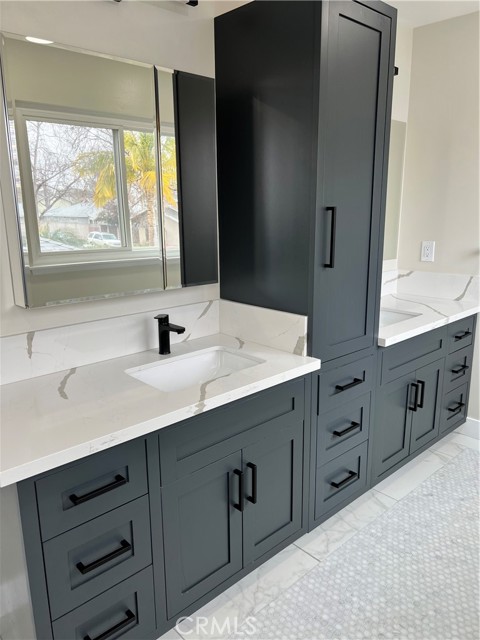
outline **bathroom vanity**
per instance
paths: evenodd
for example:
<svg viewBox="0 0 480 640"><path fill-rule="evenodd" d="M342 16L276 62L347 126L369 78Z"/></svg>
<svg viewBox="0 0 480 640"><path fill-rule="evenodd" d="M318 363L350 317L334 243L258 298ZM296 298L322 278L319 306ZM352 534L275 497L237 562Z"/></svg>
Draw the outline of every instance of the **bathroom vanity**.
<svg viewBox="0 0 480 640"><path fill-rule="evenodd" d="M29 633L39 639L112 640L116 638L154 640L302 535L328 518L466 420L478 300L461 294L443 302L414 297L401 301L381 297L381 274L390 116L394 70L396 11L381 2L346 2L254 2L216 19L216 89L221 299L242 307L240 323L255 339L227 331L192 339L187 321L185 341L172 345L172 355L143 351L13 382L2 387L2 439L0 487L17 487L22 529L12 540L19 558L25 553L29 586L17 615L36 623ZM199 123L184 108L193 94L201 96L207 131L206 152L212 174L211 81L177 73L175 123L181 159L178 167L185 208L183 272L184 285L216 280L216 225L195 213L196 192L205 187L203 206L212 214L213 184L194 174L198 162L185 142ZM259 320L258 307L279 311L308 324L287 350L261 344L273 327ZM32 336L26 338L28 358L32 359ZM285 343L288 328L275 336Z"/></svg>

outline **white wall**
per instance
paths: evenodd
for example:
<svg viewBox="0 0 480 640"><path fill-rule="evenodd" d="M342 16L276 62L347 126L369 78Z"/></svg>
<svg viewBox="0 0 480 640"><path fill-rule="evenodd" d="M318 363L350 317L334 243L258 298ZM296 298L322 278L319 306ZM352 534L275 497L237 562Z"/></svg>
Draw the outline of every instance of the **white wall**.
<svg viewBox="0 0 480 640"><path fill-rule="evenodd" d="M59 43L125 58L210 76L214 76L214 52L213 21L200 14L198 19L186 19L185 15L160 9L147 3L127 2L120 3L102 1L96 2L79 0L70 2L0 1L0 27L3 31L46 38ZM9 335L112 317L215 299L219 297L218 285L213 285L159 293L57 307L24 310L14 305L10 272L3 220L0 220L0 258L1 262L0 335ZM4 216L0 194L0 219Z"/></svg>
<svg viewBox="0 0 480 640"><path fill-rule="evenodd" d="M399 69L399 75L394 78L394 84L392 104L392 120L407 122L409 105L411 74L412 55L413 29L407 26L402 25L398 25L397 32L395 58L395 64Z"/></svg>
<svg viewBox="0 0 480 640"><path fill-rule="evenodd" d="M407 115L408 119L405 169L399 241L398 263L400 268L445 273L480 274L479 165L479 12L417 28L413 32L413 44L410 93ZM472 419L480 420L479 387L479 351L480 331L477 327L476 345L472 375L469 415ZM426 263L420 261L421 240L436 240L435 263ZM403 99L400 104L405 108Z"/></svg>
<svg viewBox="0 0 480 640"><path fill-rule="evenodd" d="M480 263L479 240L479 40L479 14L475 13L414 29L412 69L408 120L404 184L399 245L399 268L449 273L478 274ZM436 240L435 263L420 262L421 240Z"/></svg>

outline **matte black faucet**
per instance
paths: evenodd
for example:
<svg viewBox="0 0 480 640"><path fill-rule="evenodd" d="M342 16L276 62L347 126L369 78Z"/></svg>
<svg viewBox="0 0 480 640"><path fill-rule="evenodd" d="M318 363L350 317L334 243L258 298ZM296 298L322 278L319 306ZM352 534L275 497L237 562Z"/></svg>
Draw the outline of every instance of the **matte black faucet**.
<svg viewBox="0 0 480 640"><path fill-rule="evenodd" d="M169 323L169 316L166 314L160 314L154 317L158 322L159 350L159 354L164 355L170 354L170 332L174 332L178 334L182 334L186 331L184 327Z"/></svg>

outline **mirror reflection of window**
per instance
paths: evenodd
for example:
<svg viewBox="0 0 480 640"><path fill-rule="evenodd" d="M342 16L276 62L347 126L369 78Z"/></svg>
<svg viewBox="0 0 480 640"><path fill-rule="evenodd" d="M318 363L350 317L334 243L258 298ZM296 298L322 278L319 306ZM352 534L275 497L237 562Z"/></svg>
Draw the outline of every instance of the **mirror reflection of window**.
<svg viewBox="0 0 480 640"><path fill-rule="evenodd" d="M17 215L24 256L24 274L28 306L39 306L102 297L161 290L165 288L164 253L175 252L177 278L170 274L168 287L181 286L180 265L172 72L162 71L161 88L156 96L154 67L71 50L59 46L33 44L18 36L3 36L2 55L14 179L18 205ZM163 114L161 130L157 132L157 98Z"/></svg>

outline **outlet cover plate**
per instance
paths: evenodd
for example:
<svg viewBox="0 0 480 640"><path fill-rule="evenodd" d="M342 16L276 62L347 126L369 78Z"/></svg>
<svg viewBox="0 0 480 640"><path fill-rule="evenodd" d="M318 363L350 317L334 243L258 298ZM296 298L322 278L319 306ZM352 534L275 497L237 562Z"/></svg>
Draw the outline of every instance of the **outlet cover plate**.
<svg viewBox="0 0 480 640"><path fill-rule="evenodd" d="M435 246L435 241L431 240L432 241L422 241L421 250L421 261L428 262L434 262Z"/></svg>

